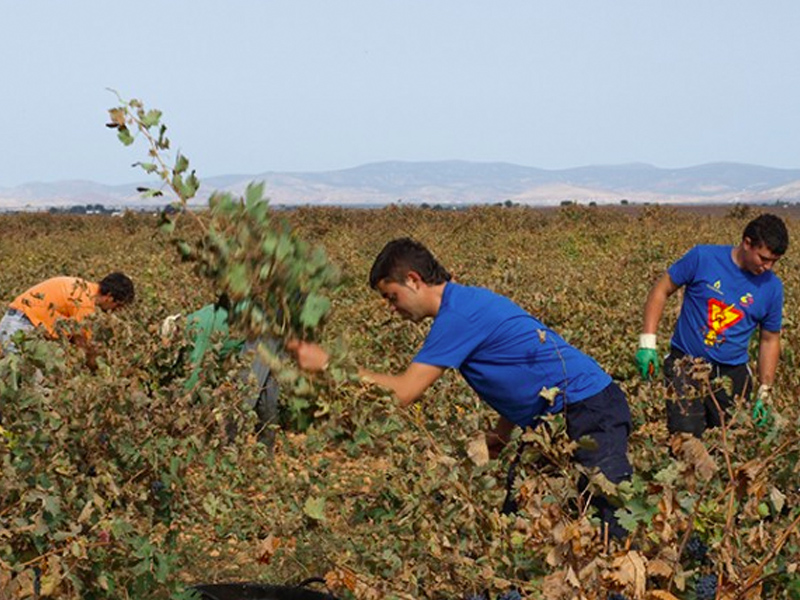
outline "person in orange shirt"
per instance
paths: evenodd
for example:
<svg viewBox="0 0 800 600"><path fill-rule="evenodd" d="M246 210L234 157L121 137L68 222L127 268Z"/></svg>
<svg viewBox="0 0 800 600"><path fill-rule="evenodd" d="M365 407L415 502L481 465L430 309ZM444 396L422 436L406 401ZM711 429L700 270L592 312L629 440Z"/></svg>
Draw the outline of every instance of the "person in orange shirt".
<svg viewBox="0 0 800 600"><path fill-rule="evenodd" d="M134 286L130 278L118 271L108 275L97 284L77 277L60 276L46 280L25 291L11 302L7 311L0 322L0 346L4 351L15 352L15 347L10 338L19 331L27 332L41 326L50 338L58 338L57 323L62 320L82 321L86 317L95 313L98 308L105 311L114 310L132 302L134 298ZM87 350L87 359L91 366L93 359L87 334L72 334L72 341Z"/></svg>

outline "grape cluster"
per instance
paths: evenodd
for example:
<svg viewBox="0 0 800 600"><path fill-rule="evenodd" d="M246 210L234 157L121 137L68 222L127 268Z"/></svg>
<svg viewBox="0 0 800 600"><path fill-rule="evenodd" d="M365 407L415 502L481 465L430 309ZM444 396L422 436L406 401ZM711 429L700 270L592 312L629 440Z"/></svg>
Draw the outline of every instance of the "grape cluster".
<svg viewBox="0 0 800 600"><path fill-rule="evenodd" d="M623 594L618 592L614 592L610 594L609 595L607 600L628 600L628 598Z"/></svg>
<svg viewBox="0 0 800 600"><path fill-rule="evenodd" d="M708 547L696 533L693 533L690 537L685 547L685 550L688 557L696 561L701 562L707 558Z"/></svg>
<svg viewBox="0 0 800 600"><path fill-rule="evenodd" d="M715 600L717 589L717 576L713 574L709 574L703 575L698 579L695 589L696 600Z"/></svg>

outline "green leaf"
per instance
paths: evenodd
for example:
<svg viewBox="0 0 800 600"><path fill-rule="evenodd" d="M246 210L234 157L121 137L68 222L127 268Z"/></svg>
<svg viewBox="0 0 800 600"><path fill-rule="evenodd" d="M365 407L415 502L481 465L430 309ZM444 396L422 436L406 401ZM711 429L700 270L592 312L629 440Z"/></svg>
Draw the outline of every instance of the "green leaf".
<svg viewBox="0 0 800 600"><path fill-rule="evenodd" d="M180 254L183 258L188 258L192 256L193 252L191 245L185 241L180 240L175 243Z"/></svg>
<svg viewBox="0 0 800 600"><path fill-rule="evenodd" d="M178 153L173 171L179 174L184 172L188 169L189 165L189 160L183 155Z"/></svg>
<svg viewBox="0 0 800 600"><path fill-rule="evenodd" d="M303 510L306 515L311 518L318 521L325 521L325 516L324 512L326 502L324 497L309 497L305 502Z"/></svg>
<svg viewBox="0 0 800 600"><path fill-rule="evenodd" d="M327 314L331 307L331 303L329 299L323 296L311 292L306 299L300 315L300 320L303 326L310 329L316 328L320 323L323 317Z"/></svg>
<svg viewBox="0 0 800 600"><path fill-rule="evenodd" d="M134 138L131 134L127 127L123 126L119 127L117 137L124 145L129 146L134 142Z"/></svg>
<svg viewBox="0 0 800 600"><path fill-rule="evenodd" d="M285 234L282 234L279 239L277 245L275 249L275 256L278 261L282 261L286 259L291 253L293 248L291 237Z"/></svg>
<svg viewBox="0 0 800 600"><path fill-rule="evenodd" d="M187 195L185 196L187 199L193 197L196 193L200 186L200 182L196 176L194 169L185 181Z"/></svg>
<svg viewBox="0 0 800 600"><path fill-rule="evenodd" d="M157 165L153 163L149 163L137 162L132 166L138 166L142 168L146 172L149 174L154 172L158 169Z"/></svg>
<svg viewBox="0 0 800 600"><path fill-rule="evenodd" d="M162 124L160 128L158 140L156 142L156 148L163 150L169 149L170 143L169 139L165 135L167 130L166 126Z"/></svg>
<svg viewBox="0 0 800 600"><path fill-rule="evenodd" d="M175 220L165 219L158 226L160 231L163 233L169 234L173 232L175 228Z"/></svg>
<svg viewBox="0 0 800 600"><path fill-rule="evenodd" d="M149 129L150 128L158 125L162 114L161 110L154 109L149 111L141 119L143 126Z"/></svg>
<svg viewBox="0 0 800 600"><path fill-rule="evenodd" d="M263 201L264 182L257 183L249 183L246 189L245 196L246 205L249 206Z"/></svg>
<svg viewBox="0 0 800 600"><path fill-rule="evenodd" d="M44 510L48 513L53 516L58 516L61 512L61 502L59 497L51 495L45 495L43 499L44 503Z"/></svg>
<svg viewBox="0 0 800 600"><path fill-rule="evenodd" d="M156 566L155 575L156 581L162 584L166 582L171 570L170 568L169 559L164 555L159 554L155 556L155 562Z"/></svg>
<svg viewBox="0 0 800 600"><path fill-rule="evenodd" d="M229 269L227 277L228 287L231 292L238 297L246 296L249 292L251 287L248 278L248 274L247 265L240 263L235 263Z"/></svg>

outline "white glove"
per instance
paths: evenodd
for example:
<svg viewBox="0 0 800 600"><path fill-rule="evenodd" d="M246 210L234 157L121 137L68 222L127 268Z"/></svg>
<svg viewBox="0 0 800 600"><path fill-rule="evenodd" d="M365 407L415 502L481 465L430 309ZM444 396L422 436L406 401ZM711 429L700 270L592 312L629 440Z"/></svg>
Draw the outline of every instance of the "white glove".
<svg viewBox="0 0 800 600"><path fill-rule="evenodd" d="M171 315L165 318L162 322L160 328L160 334L162 338L171 339L175 334L178 328L178 321L182 316L181 312L173 315Z"/></svg>

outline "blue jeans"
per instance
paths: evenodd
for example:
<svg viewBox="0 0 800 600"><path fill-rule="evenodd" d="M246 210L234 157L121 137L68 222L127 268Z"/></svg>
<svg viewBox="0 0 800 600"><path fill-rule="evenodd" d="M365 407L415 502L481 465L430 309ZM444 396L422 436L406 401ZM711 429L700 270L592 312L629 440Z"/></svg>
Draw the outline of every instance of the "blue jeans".
<svg viewBox="0 0 800 600"><path fill-rule="evenodd" d="M29 332L34 329L34 325L23 312L12 308L7 311L0 321L0 348L5 352L16 353L16 348L11 339L13 335L20 331Z"/></svg>

